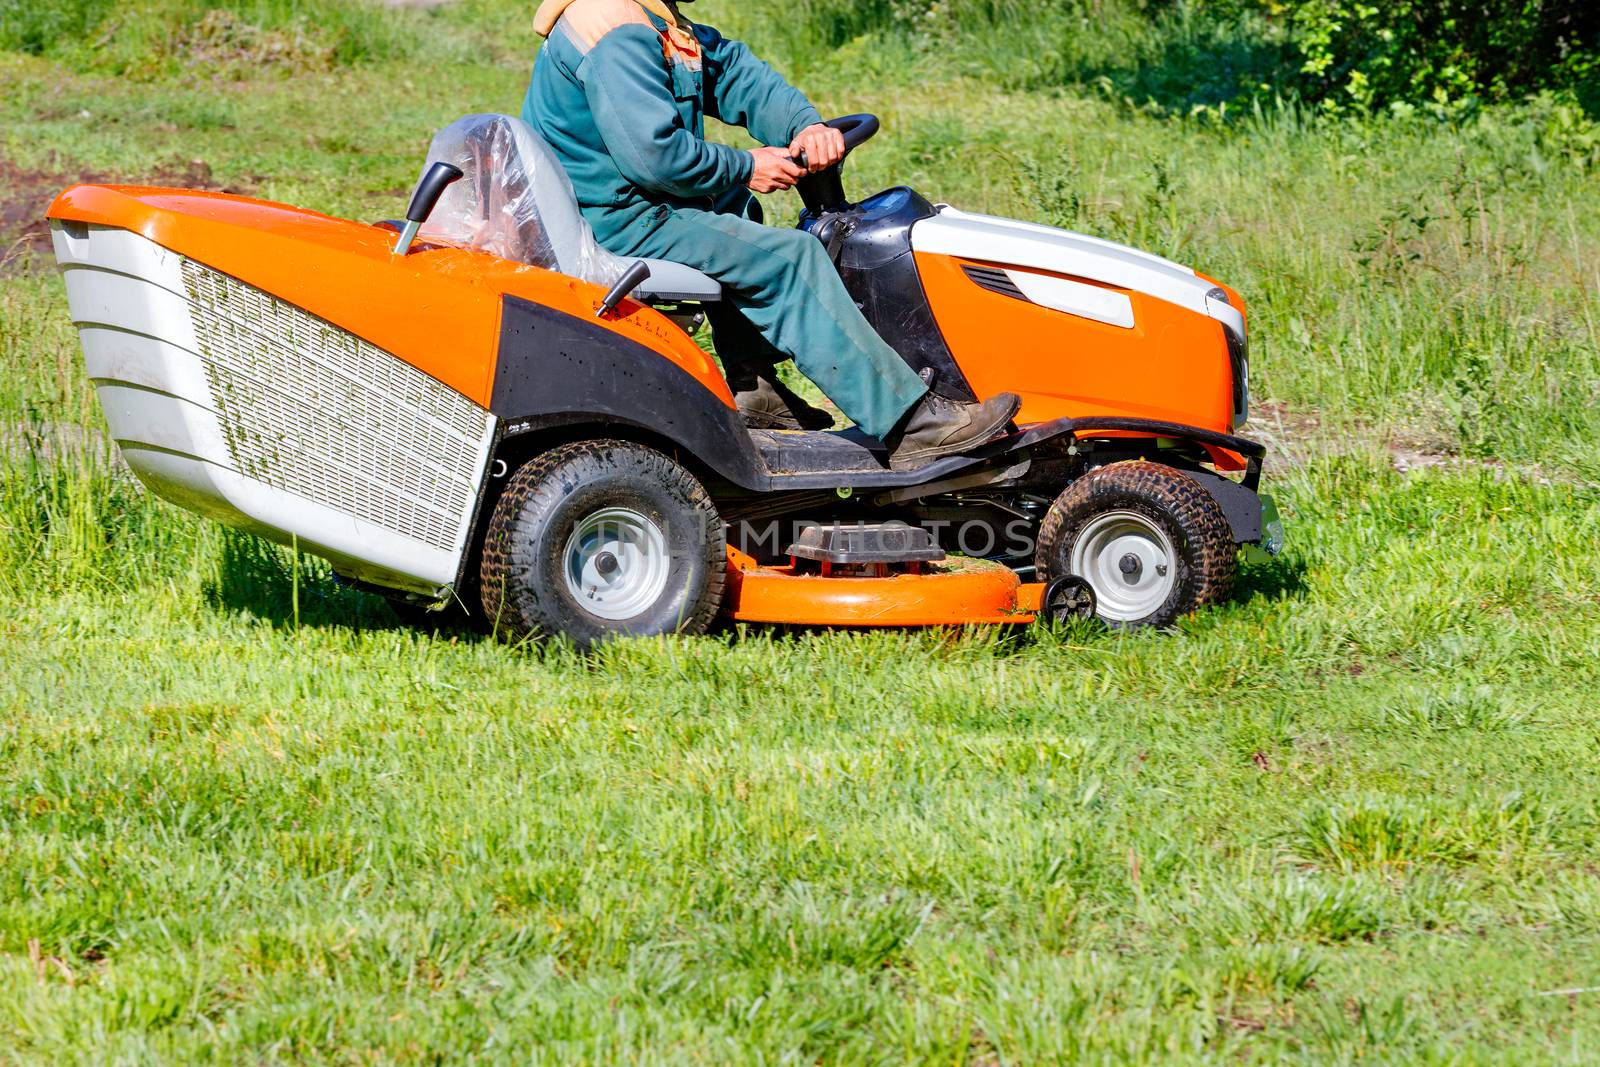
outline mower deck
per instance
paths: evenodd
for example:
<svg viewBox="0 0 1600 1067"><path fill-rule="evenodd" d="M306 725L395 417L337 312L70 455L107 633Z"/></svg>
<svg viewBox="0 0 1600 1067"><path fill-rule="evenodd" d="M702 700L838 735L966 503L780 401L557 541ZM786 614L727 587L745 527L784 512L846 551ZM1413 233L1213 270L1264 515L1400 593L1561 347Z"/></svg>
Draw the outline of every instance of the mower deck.
<svg viewBox="0 0 1600 1067"><path fill-rule="evenodd" d="M862 576L802 572L795 566L762 566L746 554L729 545L724 614L735 621L813 626L895 627L982 624L1026 624L1034 621L1044 586L1035 583L1023 584L1015 573L1001 564L964 558L930 565L921 573Z"/></svg>

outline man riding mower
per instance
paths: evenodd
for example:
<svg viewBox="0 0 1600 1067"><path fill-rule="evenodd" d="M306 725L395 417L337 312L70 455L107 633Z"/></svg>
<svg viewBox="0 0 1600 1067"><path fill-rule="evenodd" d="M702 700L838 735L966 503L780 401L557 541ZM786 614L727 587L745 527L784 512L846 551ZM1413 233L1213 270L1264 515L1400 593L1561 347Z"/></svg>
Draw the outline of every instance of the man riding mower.
<svg viewBox="0 0 1600 1067"><path fill-rule="evenodd" d="M906 469L981 444L1004 429L1021 405L1009 392L980 405L945 398L930 389L867 323L820 243L801 232L772 229L751 218L754 202L746 188L767 193L792 188L802 177L830 169L844 160L845 144L805 97L743 45L682 17L677 4L651 0L545 0L536 14L536 30L548 39L535 65L522 117L544 137L571 178L581 208L602 246L617 254L683 262L721 283L724 298L708 312L714 340L747 423L758 428L823 429L833 421L781 385L774 364L790 357L859 428L887 443L891 468ZM705 140L704 121L707 115L748 131L766 147L746 152Z"/></svg>
<svg viewBox="0 0 1600 1067"><path fill-rule="evenodd" d="M559 108L536 107L548 136L510 116L469 115L436 136L405 221L369 225L239 196L141 187L74 186L48 212L74 318L110 430L133 471L157 494L190 509L327 558L339 576L419 609L464 604L510 638L565 636L581 646L618 636L701 632L716 619L809 625L894 626L1013 623L1091 613L1116 626L1162 626L1229 595L1241 546L1276 552L1283 532L1259 486L1264 448L1235 434L1248 415L1247 319L1238 292L1172 261L1085 235L940 207L904 187L849 201L840 160L879 132L874 116L854 115L816 127L814 112L738 45L633 1L575 0L556 21L532 91L568 94ZM770 366L787 353L858 425L836 430L778 389ZM806 207L793 232L757 226L745 191L764 174L774 187L792 179ZM707 145L697 135L701 112L740 122L780 146L783 158ZM627 175L657 174L658 140L692 160L674 191L648 193ZM603 86L586 83L615 47L654 60ZM646 115L661 139L599 132L617 108ZM710 316L734 389L687 331ZM579 15L639 10L597 39Z"/></svg>

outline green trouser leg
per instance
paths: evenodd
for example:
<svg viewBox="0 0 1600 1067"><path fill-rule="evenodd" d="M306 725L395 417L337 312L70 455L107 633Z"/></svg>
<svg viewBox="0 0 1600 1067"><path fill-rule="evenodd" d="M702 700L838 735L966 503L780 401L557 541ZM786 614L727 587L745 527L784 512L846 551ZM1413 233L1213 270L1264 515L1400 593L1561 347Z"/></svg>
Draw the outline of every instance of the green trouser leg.
<svg viewBox="0 0 1600 1067"><path fill-rule="evenodd" d="M777 380L773 372L777 364L789 360L789 356L775 348L749 319L728 300L705 305L704 309L713 337L716 352L734 394L758 388L760 379ZM718 199L711 208L717 214L735 216L758 224L764 222L763 211L755 196L743 188L735 188Z"/></svg>
<svg viewBox="0 0 1600 1067"><path fill-rule="evenodd" d="M881 439L890 433L928 387L873 330L850 297L821 243L805 232L768 227L731 214L682 208L657 210L607 243L618 253L683 263L702 271L725 285L724 301L784 357L793 358L798 368L865 432ZM719 310L718 337L744 347L749 335Z"/></svg>

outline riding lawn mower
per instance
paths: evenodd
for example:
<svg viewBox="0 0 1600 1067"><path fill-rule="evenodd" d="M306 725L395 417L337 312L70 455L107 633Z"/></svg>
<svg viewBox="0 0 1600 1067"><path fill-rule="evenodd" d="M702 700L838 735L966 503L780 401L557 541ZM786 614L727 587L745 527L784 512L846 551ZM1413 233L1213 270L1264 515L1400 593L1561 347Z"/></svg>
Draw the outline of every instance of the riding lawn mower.
<svg viewBox="0 0 1600 1067"><path fill-rule="evenodd" d="M615 258L596 245L558 162L529 126L506 116L468 116L436 139L404 221L365 224L247 197L160 188L81 185L65 190L48 211L73 316L111 432L131 468L155 494L196 512L327 558L340 577L419 611L465 606L510 638L565 636L583 647L614 636L702 632L717 619L826 627L1003 624L1092 614L1117 627L1161 626L1229 596L1241 548L1276 553L1283 528L1259 488L1264 448L1238 435L1249 406L1246 308L1233 288L1165 259L1079 233L959 211L898 187L852 203L838 165L801 181L801 227L824 244L865 317L936 393L966 401L1012 391L1023 399L1015 424L999 438L911 470L893 470L881 443L857 430L793 431L748 428L714 359L691 339L705 306L724 298L718 281L680 264ZM880 129L872 115L834 120L853 152Z"/></svg>

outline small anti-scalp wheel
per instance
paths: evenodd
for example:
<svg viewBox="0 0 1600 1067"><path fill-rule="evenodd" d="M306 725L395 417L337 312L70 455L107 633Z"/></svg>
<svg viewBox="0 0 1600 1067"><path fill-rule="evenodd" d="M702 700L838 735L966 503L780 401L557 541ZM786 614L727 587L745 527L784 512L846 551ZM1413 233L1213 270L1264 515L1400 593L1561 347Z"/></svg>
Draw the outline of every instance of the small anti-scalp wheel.
<svg viewBox="0 0 1600 1067"><path fill-rule="evenodd" d="M1238 554L1225 513L1204 486L1177 469L1145 460L1098 467L1072 484L1053 503L1041 527L1035 563L1046 580L1067 575L1082 576L1094 590L1099 618L1116 627L1166 626L1200 608L1226 599L1231 592Z"/></svg>
<svg viewBox="0 0 1600 1067"><path fill-rule="evenodd" d="M704 633L720 605L725 579L725 529L708 494L695 477L665 455L642 445L614 439L567 444L530 460L512 474L489 523L484 542L481 584L484 611L498 634L513 640L565 636L582 649L614 637Z"/></svg>
<svg viewBox="0 0 1600 1067"><path fill-rule="evenodd" d="M1066 575L1053 579L1046 587L1041 598L1040 620L1062 625L1073 619L1090 619L1096 617L1098 606L1092 586L1083 578L1076 575Z"/></svg>

